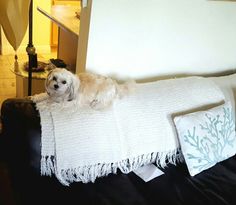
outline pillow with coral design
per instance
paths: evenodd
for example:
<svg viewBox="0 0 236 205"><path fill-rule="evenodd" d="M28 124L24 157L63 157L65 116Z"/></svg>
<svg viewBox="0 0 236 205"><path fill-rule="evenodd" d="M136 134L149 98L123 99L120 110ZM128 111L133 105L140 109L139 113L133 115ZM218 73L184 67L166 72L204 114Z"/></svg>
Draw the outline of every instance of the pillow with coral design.
<svg viewBox="0 0 236 205"><path fill-rule="evenodd" d="M215 107L205 111L201 111L179 116L174 117L174 122L176 127L181 148L183 155L189 171L190 175L193 176L213 166L217 163L235 155L236 149L235 124L232 109L230 102L227 102L222 105Z"/></svg>

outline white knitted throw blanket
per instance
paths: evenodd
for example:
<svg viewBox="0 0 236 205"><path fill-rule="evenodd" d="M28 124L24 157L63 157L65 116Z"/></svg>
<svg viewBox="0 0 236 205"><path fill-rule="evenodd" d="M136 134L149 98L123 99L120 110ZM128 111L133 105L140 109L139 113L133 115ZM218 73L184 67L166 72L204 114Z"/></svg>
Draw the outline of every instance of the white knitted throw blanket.
<svg viewBox="0 0 236 205"><path fill-rule="evenodd" d="M62 184L67 185L73 182L94 182L96 178L106 176L112 173L116 173L118 169L124 173L128 173L144 165L155 162L160 166L164 167L167 163L171 163L175 164L180 157L177 153L179 153L179 145L172 119L172 114L189 111L214 103L218 103L225 98L219 89L212 81L205 78L195 77L184 78L165 80L149 83L138 84L136 92L120 100L116 100L113 106L101 111L93 110L89 108L79 108L74 100L63 104L57 103L52 103L47 100L36 103L37 109L39 110L41 121L41 175L49 175L54 174Z"/></svg>

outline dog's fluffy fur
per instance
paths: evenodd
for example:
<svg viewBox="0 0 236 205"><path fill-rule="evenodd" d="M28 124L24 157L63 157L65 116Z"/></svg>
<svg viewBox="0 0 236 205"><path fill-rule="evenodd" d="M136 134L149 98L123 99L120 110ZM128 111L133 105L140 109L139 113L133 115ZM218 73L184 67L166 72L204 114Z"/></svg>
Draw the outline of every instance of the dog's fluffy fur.
<svg viewBox="0 0 236 205"><path fill-rule="evenodd" d="M78 75L76 75L67 70L63 68L55 68L49 73L47 78L45 87L48 94L50 98L54 101L58 102L62 102L74 100L77 100L80 106L89 106L95 109L102 109L111 105L115 98L121 98L126 95L127 95L135 90L136 84L134 80L128 81L124 83L120 84L112 78L99 75L91 73L81 73Z"/></svg>

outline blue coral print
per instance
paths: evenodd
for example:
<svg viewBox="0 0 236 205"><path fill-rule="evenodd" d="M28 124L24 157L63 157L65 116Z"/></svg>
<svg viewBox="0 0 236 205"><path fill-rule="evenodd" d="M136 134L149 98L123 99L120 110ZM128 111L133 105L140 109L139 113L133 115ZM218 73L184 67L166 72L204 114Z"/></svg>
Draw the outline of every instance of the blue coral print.
<svg viewBox="0 0 236 205"><path fill-rule="evenodd" d="M199 172L213 166L218 162L222 161L233 155L228 151L229 147L234 148L236 138L235 137L235 123L232 110L228 107L222 107L223 111L220 116L220 114L215 115L211 115L205 114L204 116L205 118L203 123L199 123L199 126L194 126L192 130L187 130L187 134L184 137L184 141L190 145L195 151L191 153L187 153L188 160L193 160L192 163L194 164L193 169L197 169ZM201 130L200 134L201 133L205 133L202 137L197 134L197 128Z"/></svg>

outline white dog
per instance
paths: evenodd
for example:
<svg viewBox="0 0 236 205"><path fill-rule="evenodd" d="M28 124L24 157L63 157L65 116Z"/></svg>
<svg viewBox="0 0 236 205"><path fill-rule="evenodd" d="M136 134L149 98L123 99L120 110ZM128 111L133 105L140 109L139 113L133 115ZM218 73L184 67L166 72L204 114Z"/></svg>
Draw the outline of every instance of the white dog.
<svg viewBox="0 0 236 205"><path fill-rule="evenodd" d="M91 107L95 109L101 109L109 106L117 98L121 98L131 92L135 89L136 85L135 81L128 81L122 84L118 84L116 81L111 78L100 75L89 73L81 73L78 75L76 75L67 70L63 68L55 68L49 73L45 83L46 90L48 95L50 99L56 102L63 102L67 101L76 100L80 106L87 106Z"/></svg>
<svg viewBox="0 0 236 205"><path fill-rule="evenodd" d="M55 68L50 71L45 82L45 88L47 93L50 98L51 99L56 102L64 102L73 100L76 98L79 86L79 82L77 76L73 74L69 71L63 68Z"/></svg>

